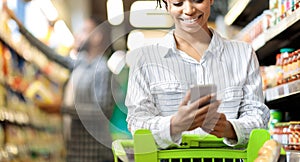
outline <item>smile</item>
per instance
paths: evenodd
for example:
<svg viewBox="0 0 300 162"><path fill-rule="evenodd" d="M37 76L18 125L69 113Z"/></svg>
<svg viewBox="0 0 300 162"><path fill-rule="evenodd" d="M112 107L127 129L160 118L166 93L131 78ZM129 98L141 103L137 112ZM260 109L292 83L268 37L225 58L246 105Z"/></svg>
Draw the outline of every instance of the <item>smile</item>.
<svg viewBox="0 0 300 162"><path fill-rule="evenodd" d="M197 17L192 19L188 19L180 18L180 20L187 24L192 24L196 22L201 16L201 15Z"/></svg>

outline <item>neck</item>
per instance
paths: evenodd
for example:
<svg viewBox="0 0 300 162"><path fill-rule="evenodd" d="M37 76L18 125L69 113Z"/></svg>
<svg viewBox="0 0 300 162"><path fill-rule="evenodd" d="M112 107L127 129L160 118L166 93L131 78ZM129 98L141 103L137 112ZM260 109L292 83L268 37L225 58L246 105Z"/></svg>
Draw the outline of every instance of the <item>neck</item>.
<svg viewBox="0 0 300 162"><path fill-rule="evenodd" d="M183 31L184 30L176 30L175 28L174 34L175 38L179 38L183 40L185 40L185 42L190 42L190 44L194 44L195 42L203 44L209 44L211 40L212 36L212 34L208 28L206 29L201 29L196 32L191 33Z"/></svg>
<svg viewBox="0 0 300 162"><path fill-rule="evenodd" d="M174 35L174 36L176 43L178 49L183 51L198 61L200 61L205 51L208 47L212 37L212 33L209 30L207 31L202 30L194 33L190 33L184 32L180 30L175 30Z"/></svg>
<svg viewBox="0 0 300 162"><path fill-rule="evenodd" d="M100 50L102 49L99 49L99 47L95 47L97 48L90 47L88 50L88 57L87 57L89 61L91 61L102 53L104 52Z"/></svg>

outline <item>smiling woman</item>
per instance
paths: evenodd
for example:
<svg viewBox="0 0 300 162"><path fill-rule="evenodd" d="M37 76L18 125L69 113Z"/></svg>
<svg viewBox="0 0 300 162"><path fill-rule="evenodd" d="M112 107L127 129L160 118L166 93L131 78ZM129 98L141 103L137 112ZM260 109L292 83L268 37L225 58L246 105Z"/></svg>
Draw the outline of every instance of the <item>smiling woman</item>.
<svg viewBox="0 0 300 162"><path fill-rule="evenodd" d="M212 36L209 30L208 25L208 19L210 15L210 6L214 4L214 0L169 0L163 1L167 7L166 7L170 15L173 19L175 24L174 37L177 44L177 48L185 52L195 59L200 60L203 55L204 50L207 48ZM189 48L191 43L197 40L202 40L198 44ZM191 42L189 42L186 40L190 40Z"/></svg>
<svg viewBox="0 0 300 162"><path fill-rule="evenodd" d="M132 133L139 129L149 129L152 133L159 147L166 148L171 145L181 143L181 134L199 134L204 135L208 133L220 137L224 138L224 143L230 146L243 145L248 142L250 131L256 128L266 128L270 116L268 108L263 102L262 88L258 62L254 51L250 45L245 43L227 40L220 36L218 33L208 26L208 22L210 14L210 8L214 4L214 0L164 0L168 12L175 23L175 28L168 33L161 41L155 44L141 47L132 51L137 56L135 62L131 64L130 68L126 101L128 112L127 120L129 129ZM195 85L207 85L212 84L217 86L217 95L211 94L198 98L193 102L190 101L191 95L189 89Z"/></svg>

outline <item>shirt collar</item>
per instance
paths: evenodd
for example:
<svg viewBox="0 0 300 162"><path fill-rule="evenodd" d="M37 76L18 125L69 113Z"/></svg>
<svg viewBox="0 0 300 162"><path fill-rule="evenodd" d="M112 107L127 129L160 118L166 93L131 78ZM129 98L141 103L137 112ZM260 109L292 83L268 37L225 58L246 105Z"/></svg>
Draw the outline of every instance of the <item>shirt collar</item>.
<svg viewBox="0 0 300 162"><path fill-rule="evenodd" d="M168 55L176 54L177 49L175 40L173 35L174 33L174 29L171 30L171 31L167 33L167 35L163 38L159 44L160 47L166 48L162 54L163 57L165 57ZM210 32L211 31L213 36L209 45L208 49L205 51L210 52L213 54L217 54L219 57L222 52L224 47L224 38L221 37L217 32L210 28Z"/></svg>
<svg viewBox="0 0 300 162"><path fill-rule="evenodd" d="M174 29L173 29L167 33L161 40L158 45L161 47L163 52L162 51L162 56L165 57L169 54L175 54L177 50L176 45L176 43L173 35L174 33Z"/></svg>
<svg viewBox="0 0 300 162"><path fill-rule="evenodd" d="M217 32L210 28L211 33L212 31L213 36L208 48L207 51L212 52L212 53L220 55L222 52L224 48L224 38L220 36Z"/></svg>

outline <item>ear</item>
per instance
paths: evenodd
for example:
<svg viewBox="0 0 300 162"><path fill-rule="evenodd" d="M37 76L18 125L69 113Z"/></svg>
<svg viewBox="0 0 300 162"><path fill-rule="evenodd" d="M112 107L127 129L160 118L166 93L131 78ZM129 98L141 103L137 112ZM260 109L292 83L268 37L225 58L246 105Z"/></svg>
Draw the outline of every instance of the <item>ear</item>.
<svg viewBox="0 0 300 162"><path fill-rule="evenodd" d="M215 0L210 0L210 4L213 5L214 1Z"/></svg>

